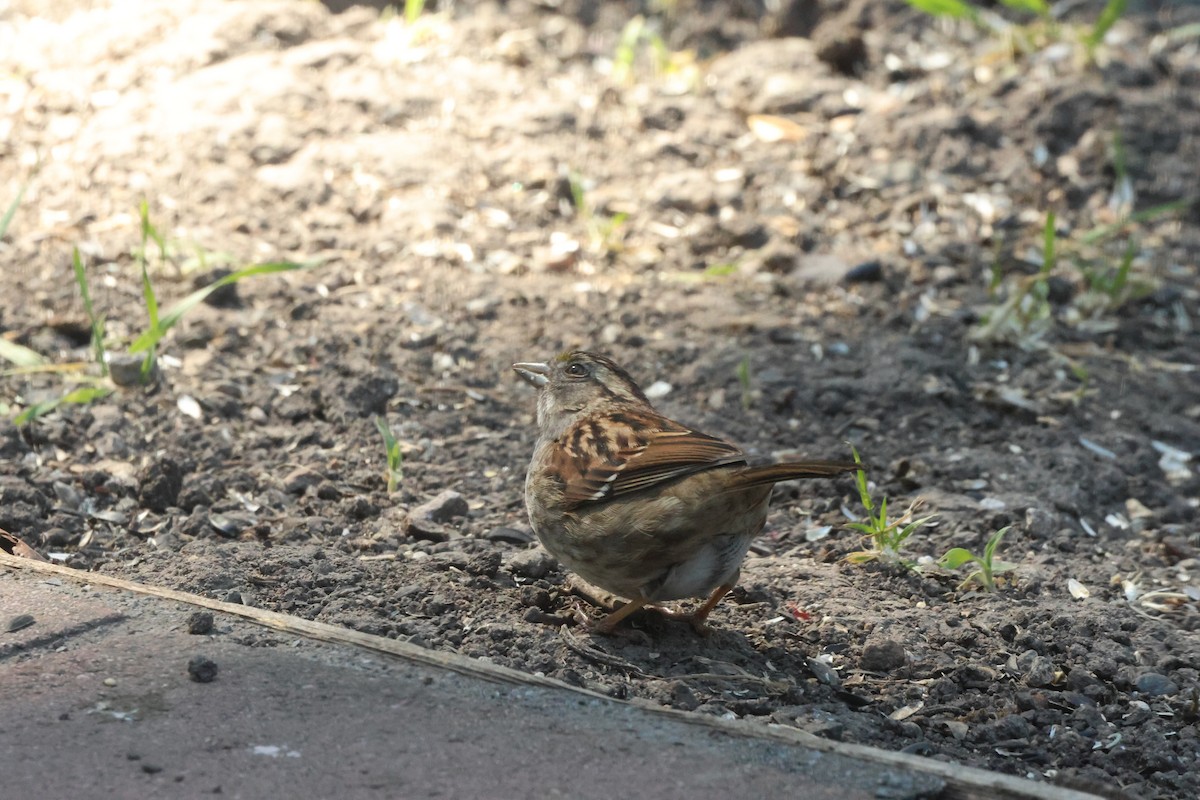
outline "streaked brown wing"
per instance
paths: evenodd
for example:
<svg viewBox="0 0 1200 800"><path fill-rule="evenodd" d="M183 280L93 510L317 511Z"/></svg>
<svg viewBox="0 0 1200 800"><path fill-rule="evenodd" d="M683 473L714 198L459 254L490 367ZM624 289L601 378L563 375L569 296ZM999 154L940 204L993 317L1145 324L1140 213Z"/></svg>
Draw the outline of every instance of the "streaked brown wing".
<svg viewBox="0 0 1200 800"><path fill-rule="evenodd" d="M745 457L741 450L728 442L694 431L662 418L614 414L604 419L590 419L579 422L568 432L558 453L558 473L566 478L564 501L570 506L607 500L626 494L643 490L692 473L727 464L744 463Z"/></svg>

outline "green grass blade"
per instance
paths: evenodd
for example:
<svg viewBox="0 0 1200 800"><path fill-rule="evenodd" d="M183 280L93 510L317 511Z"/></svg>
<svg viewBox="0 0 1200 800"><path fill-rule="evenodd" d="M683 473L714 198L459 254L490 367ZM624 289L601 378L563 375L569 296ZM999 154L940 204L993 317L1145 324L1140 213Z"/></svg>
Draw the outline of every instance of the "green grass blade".
<svg viewBox="0 0 1200 800"><path fill-rule="evenodd" d="M624 27L619 38L613 57L612 78L618 83L624 83L629 79L632 73L637 51L637 44L641 40L646 21L640 14L629 20Z"/></svg>
<svg viewBox="0 0 1200 800"><path fill-rule="evenodd" d="M952 548L945 553L937 562L939 566L947 569L954 570L969 562L977 561L978 560L974 554L963 548Z"/></svg>
<svg viewBox="0 0 1200 800"><path fill-rule="evenodd" d="M967 3L960 0L907 0L909 5L929 15L937 17L967 18L975 19L978 13Z"/></svg>
<svg viewBox="0 0 1200 800"><path fill-rule="evenodd" d="M50 362L34 350L15 343L0 337L0 358L10 362L18 367L27 368L37 368Z"/></svg>
<svg viewBox="0 0 1200 800"><path fill-rule="evenodd" d="M1036 14L1040 16L1048 16L1050 10L1048 4L1043 0L1001 0L1002 4L1010 8L1020 11L1024 11Z"/></svg>
<svg viewBox="0 0 1200 800"><path fill-rule="evenodd" d="M397 483L401 476L401 468L402 458L399 444L385 418L381 416L375 416L375 424L384 441L387 466L386 472L387 492L391 495L396 489Z"/></svg>
<svg viewBox="0 0 1200 800"><path fill-rule="evenodd" d="M0 240L4 237L19 206L22 200L28 185L27 183L19 189L17 194L6 210L4 214L0 219Z"/></svg>
<svg viewBox="0 0 1200 800"><path fill-rule="evenodd" d="M147 330L132 343L129 349L131 353L144 352L155 346L168 331L189 311L199 304L214 291L223 286L256 276L312 268L320 262L312 262L272 262L250 266L234 272L188 295L173 306L162 316L157 325Z"/></svg>
<svg viewBox="0 0 1200 800"><path fill-rule="evenodd" d="M36 403L28 407L14 418L14 425L24 425L53 410L63 403L76 404L85 404L107 396L112 393L112 389L100 386L85 386L76 389L60 397Z"/></svg>
<svg viewBox="0 0 1200 800"><path fill-rule="evenodd" d="M142 288L151 328L159 327L159 312L157 299L148 272L147 244L151 239L158 244L161 259L165 259L166 255L165 243L160 234L150 221L147 202L143 200L139 208L141 229L141 252L138 259L141 267Z"/></svg>
<svg viewBox="0 0 1200 800"><path fill-rule="evenodd" d="M1109 290L1109 296L1113 302L1120 302L1123 294L1128 284L1128 278L1138 247L1137 241L1131 237L1127 244L1125 252Z"/></svg>
<svg viewBox="0 0 1200 800"><path fill-rule="evenodd" d="M51 411L59 405L61 398L53 398L55 399L38 402L27 407L13 419L14 424L18 426L24 425Z"/></svg>
<svg viewBox="0 0 1200 800"><path fill-rule="evenodd" d="M80 292L89 321L91 330L91 342L94 355L103 375L108 375L108 369L104 339L104 323L102 318L96 315L88 286L86 272L78 248L73 248L72 261L75 279Z"/></svg>
<svg viewBox="0 0 1200 800"><path fill-rule="evenodd" d="M860 501L869 517L874 508L874 502L869 492L868 484L865 470L860 469L855 472L856 487L860 497ZM851 449L855 463L861 465L862 461L856 448L851 443Z"/></svg>
<svg viewBox="0 0 1200 800"><path fill-rule="evenodd" d="M1007 526L998 530L990 537L985 546L984 557L984 561L990 564L993 560L994 554L1000 541L1010 528Z"/></svg>
<svg viewBox="0 0 1200 800"><path fill-rule="evenodd" d="M155 292L147 270L145 262L142 263L142 286L144 302L145 302L151 327L157 327L159 323L159 311L158 304Z"/></svg>
<svg viewBox="0 0 1200 800"><path fill-rule="evenodd" d="M738 271L738 264L730 262L711 264L702 273L703 278L721 278L736 274Z"/></svg>
<svg viewBox="0 0 1200 800"><path fill-rule="evenodd" d="M145 248L148 241L153 241L159 249L159 256L162 261L167 259L167 246L165 238L152 223L149 216L147 201L143 199L139 207L143 252L143 259L146 255Z"/></svg>
<svg viewBox="0 0 1200 800"><path fill-rule="evenodd" d="M1127 0L1109 0L1100 14L1085 42L1089 50L1093 50L1101 44L1107 33L1125 12L1127 5Z"/></svg>
<svg viewBox="0 0 1200 800"><path fill-rule="evenodd" d="M1085 244L1094 244L1115 234L1131 223L1139 223L1151 221L1159 217L1188 209L1198 199L1194 197L1189 197L1155 206L1136 212L1117 222L1096 227L1081 237L1081 242Z"/></svg>

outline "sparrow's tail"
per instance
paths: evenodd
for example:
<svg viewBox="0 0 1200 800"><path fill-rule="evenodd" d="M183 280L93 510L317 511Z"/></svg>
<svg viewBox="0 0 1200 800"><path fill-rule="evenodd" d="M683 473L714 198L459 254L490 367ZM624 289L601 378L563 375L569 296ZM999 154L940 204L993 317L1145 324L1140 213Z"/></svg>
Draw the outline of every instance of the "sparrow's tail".
<svg viewBox="0 0 1200 800"><path fill-rule="evenodd" d="M737 479L735 488L742 488L765 485L786 481L809 478L829 477L866 468L865 465L851 461L818 461L817 460L780 463L750 467L740 472Z"/></svg>

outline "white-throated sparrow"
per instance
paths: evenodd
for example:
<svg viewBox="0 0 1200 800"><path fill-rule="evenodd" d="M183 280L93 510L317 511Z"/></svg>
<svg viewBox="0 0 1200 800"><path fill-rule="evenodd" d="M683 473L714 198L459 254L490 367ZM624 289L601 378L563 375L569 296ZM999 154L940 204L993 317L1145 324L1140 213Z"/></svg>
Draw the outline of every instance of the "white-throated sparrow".
<svg viewBox="0 0 1200 800"><path fill-rule="evenodd" d="M696 630L704 633L706 617L735 584L752 538L764 527L772 488L775 482L848 473L860 466L850 461L811 461L749 466L744 452L735 445L691 429L658 413L629 375L609 358L580 350L561 355L549 363L517 363L512 368L538 390L537 421L539 436L526 479L526 504L533 529L545 549L589 583L631 601L593 626L601 632L610 632L622 619L645 605L691 597L707 598L689 617Z"/></svg>

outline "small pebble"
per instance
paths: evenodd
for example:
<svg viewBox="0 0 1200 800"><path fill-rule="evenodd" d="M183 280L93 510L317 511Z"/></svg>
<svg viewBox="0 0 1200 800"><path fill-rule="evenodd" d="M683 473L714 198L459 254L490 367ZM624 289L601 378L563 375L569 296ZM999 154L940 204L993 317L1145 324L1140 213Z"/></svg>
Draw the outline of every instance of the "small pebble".
<svg viewBox="0 0 1200 800"><path fill-rule="evenodd" d="M6 626L8 632L15 632L35 624L35 618L30 614L20 614L11 618Z"/></svg>
<svg viewBox="0 0 1200 800"><path fill-rule="evenodd" d="M217 664L212 660L204 656L197 655L193 657L189 660L187 668L190 678L194 681L201 683L206 683L211 682L216 678L218 670Z"/></svg>
<svg viewBox="0 0 1200 800"><path fill-rule="evenodd" d="M539 547L514 554L508 561L507 567L513 574L533 580L541 579L555 567L555 560L544 550Z"/></svg>
<svg viewBox="0 0 1200 800"><path fill-rule="evenodd" d="M320 484L324 479L320 473L306 467L298 467L293 470L283 479L282 486L283 491L292 495L301 495L310 487Z"/></svg>
<svg viewBox="0 0 1200 800"><path fill-rule="evenodd" d="M865 646L860 661L861 668L868 671L877 672L888 672L903 666L906 662L906 654L902 645L897 641L888 639L870 643Z"/></svg>
<svg viewBox="0 0 1200 800"><path fill-rule="evenodd" d="M645 396L652 400L661 399L671 393L673 386L665 381L656 381L644 389Z"/></svg>
<svg viewBox="0 0 1200 800"><path fill-rule="evenodd" d="M410 517L441 523L447 522L454 518L466 516L469 509L466 499L460 493L453 490L445 490L430 500L412 509L410 513Z"/></svg>
<svg viewBox="0 0 1200 800"><path fill-rule="evenodd" d="M837 689L841 688L841 680L835 669L830 665L816 659L809 658L807 662L810 669L819 682Z"/></svg>
<svg viewBox="0 0 1200 800"><path fill-rule="evenodd" d="M516 528L502 526L493 529L486 534L486 538L492 541L499 541L514 544L527 544L533 540L533 535L529 531Z"/></svg>
<svg viewBox="0 0 1200 800"><path fill-rule="evenodd" d="M842 279L847 283L859 283L880 281L883 277L883 269L882 264L878 261L867 261L854 266L847 271Z"/></svg>
<svg viewBox="0 0 1200 800"><path fill-rule="evenodd" d="M204 635L208 634L213 630L214 624L214 618L212 613L208 611L196 611L189 616L187 622L187 630L189 634L196 635Z"/></svg>
<svg viewBox="0 0 1200 800"><path fill-rule="evenodd" d="M1025 684L1034 688L1047 687L1054 683L1056 675L1056 668L1051 660L1041 656L1037 656L1032 659L1025 676Z"/></svg>
<svg viewBox="0 0 1200 800"><path fill-rule="evenodd" d="M1179 690L1176 684L1166 677L1157 673L1149 672L1141 675L1137 678L1135 684L1138 691L1149 696L1157 696L1173 694Z"/></svg>

